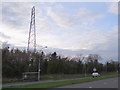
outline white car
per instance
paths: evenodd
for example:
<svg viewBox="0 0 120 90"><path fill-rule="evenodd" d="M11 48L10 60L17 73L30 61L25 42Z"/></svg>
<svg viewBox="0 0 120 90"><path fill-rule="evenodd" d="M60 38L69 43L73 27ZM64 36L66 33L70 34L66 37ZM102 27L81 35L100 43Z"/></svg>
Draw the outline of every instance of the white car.
<svg viewBox="0 0 120 90"><path fill-rule="evenodd" d="M100 74L98 72L95 72L93 73L92 74L93 79L95 77L100 77Z"/></svg>

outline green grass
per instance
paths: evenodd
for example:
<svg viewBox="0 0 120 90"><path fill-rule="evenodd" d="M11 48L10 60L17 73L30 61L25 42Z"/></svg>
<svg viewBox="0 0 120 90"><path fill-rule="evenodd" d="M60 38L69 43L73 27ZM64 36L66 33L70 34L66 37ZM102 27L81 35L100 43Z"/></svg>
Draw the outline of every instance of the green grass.
<svg viewBox="0 0 120 90"><path fill-rule="evenodd" d="M56 80L67 79L76 78L80 78L84 77L84 74L51 74L47 75L41 75L41 81L50 80ZM10 83L14 83L25 82L21 79L13 78L3 78L2 83L5 84ZM87 77L90 77L91 75L92 74L88 74ZM27 81L26 80L26 82L27 82Z"/></svg>
<svg viewBox="0 0 120 90"><path fill-rule="evenodd" d="M41 80L57 80L66 79L77 78L81 78L86 76L83 74L51 74L49 75L41 75ZM90 77L91 75L92 74L88 74L87 77Z"/></svg>
<svg viewBox="0 0 120 90"><path fill-rule="evenodd" d="M56 80L67 79L76 78L80 78L84 77L84 74L48 74L50 75L46 74L48 75L41 75L41 79L42 81L47 80ZM2 81L3 84L12 83L18 83L21 82L19 83L24 82L21 78L3 78ZM103 75L106 76L104 75L109 75L118 74L115 72L110 72L104 73L106 72L101 72L102 77ZM91 74L87 74L87 77L91 77ZM26 80L26 82L27 82L27 81Z"/></svg>
<svg viewBox="0 0 120 90"><path fill-rule="evenodd" d="M82 79L72 80L60 81L52 82L42 83L36 84L24 85L16 86L4 87L7 88L48 88L62 86L67 85L80 83L93 81L98 80L106 79L111 78L118 77L118 75L107 75L109 76L105 76L96 78L90 78Z"/></svg>

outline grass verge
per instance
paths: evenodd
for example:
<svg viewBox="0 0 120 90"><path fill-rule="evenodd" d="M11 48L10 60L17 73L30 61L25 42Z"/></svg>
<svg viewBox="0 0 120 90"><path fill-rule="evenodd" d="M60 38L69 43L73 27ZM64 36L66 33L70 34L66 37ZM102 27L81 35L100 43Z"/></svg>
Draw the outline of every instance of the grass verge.
<svg viewBox="0 0 120 90"><path fill-rule="evenodd" d="M63 81L49 82L45 83L33 84L26 85L14 86L4 87L7 88L48 88L62 86L67 85L80 83L93 81L98 80L106 79L111 78L118 77L118 75L107 75L109 76L105 76L96 78L88 78L84 79L70 80ZM4 89L4 88L3 87L3 89Z"/></svg>
<svg viewBox="0 0 120 90"><path fill-rule="evenodd" d="M42 81L49 80L56 80L67 79L78 78L82 78L86 76L83 74L47 74L45 75L41 75L41 79ZM7 78L3 77L2 80L2 84L13 83L20 83L24 82L21 78ZM106 72L101 72L102 77L104 75L105 76L106 75L110 75L117 74L117 72L112 72L104 73ZM87 74L87 77L91 77L91 74ZM25 82L30 82L28 81L30 80L26 81ZM31 79L31 81L32 81L32 80Z"/></svg>
<svg viewBox="0 0 120 90"><path fill-rule="evenodd" d="M41 75L40 77L42 81L49 80L55 80L68 79L76 78L80 78L84 77L84 74L50 74L48 75ZM2 84L13 83L18 83L21 82L19 83L23 82L23 80L19 78L3 78L2 80ZM87 77L90 77L91 75L92 74L88 74ZM28 81L29 83L29 80ZM32 80L31 79L31 81L32 81ZM26 82L27 82L27 81L26 80Z"/></svg>

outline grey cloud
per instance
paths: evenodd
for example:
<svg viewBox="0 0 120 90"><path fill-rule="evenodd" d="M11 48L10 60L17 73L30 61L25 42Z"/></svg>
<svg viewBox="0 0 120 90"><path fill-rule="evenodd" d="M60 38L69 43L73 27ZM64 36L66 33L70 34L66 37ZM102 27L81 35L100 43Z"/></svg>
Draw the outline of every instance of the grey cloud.
<svg viewBox="0 0 120 90"><path fill-rule="evenodd" d="M21 28L25 27L25 23L26 25L28 21L28 17L30 17L30 13L31 7L29 10L30 5L29 7L29 4L25 3L17 3L13 2L11 3L2 3L2 20L3 24L5 24L11 27L18 28L18 29Z"/></svg>
<svg viewBox="0 0 120 90"><path fill-rule="evenodd" d="M3 24L6 24L12 26L19 26L21 24L20 21L17 20L18 16L17 15L12 9L13 5L12 7L13 3L9 3L8 5L8 2L6 6L6 3L3 3L2 8L2 20ZM14 6L16 7L15 4ZM20 20L21 20L21 19L20 18Z"/></svg>
<svg viewBox="0 0 120 90"><path fill-rule="evenodd" d="M88 25L86 26L90 25L94 25L92 24L95 23L96 20L100 18L104 17L104 14L92 12L91 10L84 8L80 8L80 10L78 10L75 14L71 15L67 14L69 13L63 12L59 12L59 14L57 10L56 12L53 7L48 7L47 9L46 7L47 15L51 17L51 18L58 26L69 29L73 29L74 28L75 29L77 27Z"/></svg>
<svg viewBox="0 0 120 90"><path fill-rule="evenodd" d="M98 13L94 13L96 12L91 11L88 9L84 8L80 8L78 12L77 14L76 12L75 19L83 24L87 24L86 25L95 23L96 19L98 19L104 17L104 14Z"/></svg>
<svg viewBox="0 0 120 90"><path fill-rule="evenodd" d="M53 8L52 7L48 7L47 9L46 7L47 15L50 16L53 21L59 26L64 28L71 29L75 26L75 23L74 23L72 18L68 17L68 15L64 13L60 12L62 13L60 13L53 11Z"/></svg>

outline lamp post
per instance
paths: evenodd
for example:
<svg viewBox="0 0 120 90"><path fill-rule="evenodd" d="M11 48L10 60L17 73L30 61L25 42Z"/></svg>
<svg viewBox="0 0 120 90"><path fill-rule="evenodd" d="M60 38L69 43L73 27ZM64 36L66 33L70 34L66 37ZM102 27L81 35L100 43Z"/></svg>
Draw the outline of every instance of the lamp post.
<svg viewBox="0 0 120 90"><path fill-rule="evenodd" d="M85 72L84 71L85 78L87 76L86 69L87 69L86 66L86 61L88 56L87 54L84 58L84 60Z"/></svg>
<svg viewBox="0 0 120 90"><path fill-rule="evenodd" d="M85 78L86 76L86 60L85 62Z"/></svg>
<svg viewBox="0 0 120 90"><path fill-rule="evenodd" d="M40 70L41 72L40 67L40 60L39 58L38 67L38 82L40 79ZM40 51L42 51L42 49L47 48L47 46L43 47Z"/></svg>

